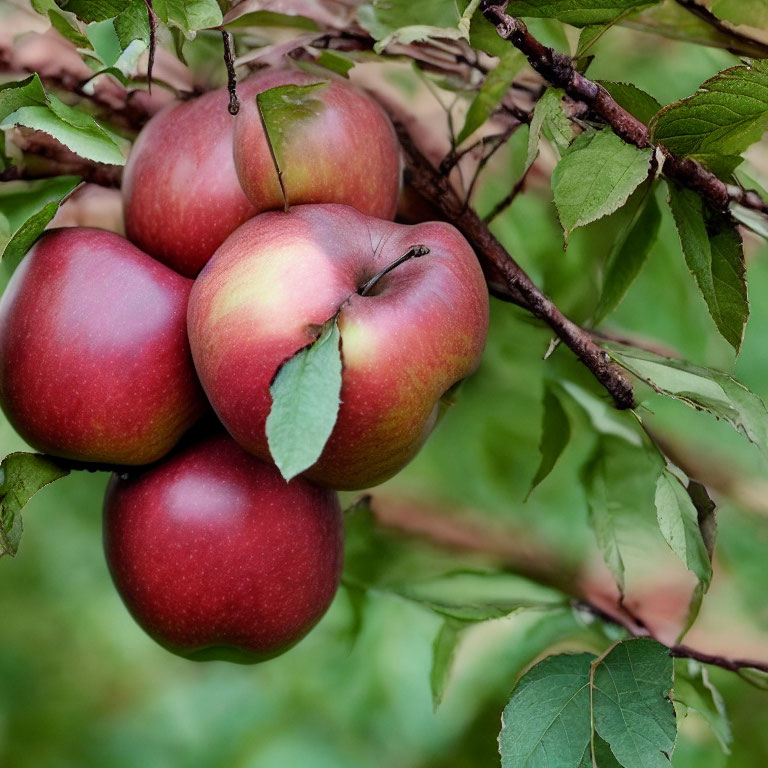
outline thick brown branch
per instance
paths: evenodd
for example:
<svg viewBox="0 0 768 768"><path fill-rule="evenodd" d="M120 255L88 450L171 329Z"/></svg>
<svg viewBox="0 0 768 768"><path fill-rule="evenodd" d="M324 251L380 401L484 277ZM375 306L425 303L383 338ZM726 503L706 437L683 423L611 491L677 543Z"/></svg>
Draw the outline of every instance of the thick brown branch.
<svg viewBox="0 0 768 768"><path fill-rule="evenodd" d="M484 0L481 7L484 15L496 28L499 35L508 40L526 56L531 66L551 85L563 89L572 98L587 104L598 117L626 142L641 148L653 147L647 126L619 105L602 86L590 80L575 69L570 57L544 45L531 35L524 23L505 12L507 2L500 3ZM665 159L662 170L665 175L699 194L716 209L725 210L732 201L768 215L768 206L757 193L733 189L697 162L688 158L677 158L660 146Z"/></svg>
<svg viewBox="0 0 768 768"><path fill-rule="evenodd" d="M475 212L461 200L446 177L435 168L416 146L409 133L395 116L395 125L407 159L410 184L416 192L438 209L446 219L455 225L469 241L478 256L493 295L521 306L548 324L562 341L571 349L613 397L617 408L626 409L634 406L633 388L627 376L594 341L589 333L568 319L536 286L522 268L518 265Z"/></svg>

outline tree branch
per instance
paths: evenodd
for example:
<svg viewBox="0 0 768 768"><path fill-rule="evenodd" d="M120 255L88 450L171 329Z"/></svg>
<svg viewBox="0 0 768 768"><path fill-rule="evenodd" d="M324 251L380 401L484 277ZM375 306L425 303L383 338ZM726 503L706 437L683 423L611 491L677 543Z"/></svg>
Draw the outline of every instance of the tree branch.
<svg viewBox="0 0 768 768"><path fill-rule="evenodd" d="M718 17L707 8L701 5L695 0L676 0L677 4L692 14L696 16L714 28L720 33L730 38L736 43L737 50L731 51L737 55L743 55L743 47L745 46L757 55L768 58L768 45L756 39L742 33Z"/></svg>
<svg viewBox="0 0 768 768"><path fill-rule="evenodd" d="M580 574L572 565L563 562L539 542L521 540L520 535L510 535L504 531L483 529L474 523L446 514L444 509L431 509L425 505L388 499L386 503L373 502L371 508L379 525L406 535L419 538L441 549L481 555L498 564L501 568L558 591L568 598L573 608L590 614L600 621L620 627L633 637L647 637L657 640L643 621L620 604L604 607L582 593ZM742 670L753 669L768 673L768 663L752 659L731 658L698 650L686 645L663 643L673 657L690 659L738 673Z"/></svg>
<svg viewBox="0 0 768 768"><path fill-rule="evenodd" d="M517 304L548 324L562 341L570 348L612 396L618 409L633 408L634 398L632 384L621 368L611 361L607 353L598 346L589 333L571 321L538 288L523 269L518 265L475 212L461 200L447 178L436 169L416 146L410 134L395 114L393 120L407 159L409 184L418 194L437 208L445 218L457 227L467 239L475 251L486 275L491 292L498 298Z"/></svg>
<svg viewBox="0 0 768 768"><path fill-rule="evenodd" d="M651 142L647 126L618 104L604 87L590 80L575 69L570 57L544 45L532 36L523 22L505 12L508 1L483 0L481 7L485 18L494 25L500 37L507 40L525 55L533 69L554 87L562 88L572 98L584 103L623 140L640 148L657 148L664 156L662 171L668 177L699 194L716 210L726 210L732 201L768 216L768 205L756 192L743 190L728 185L697 162L689 158L679 158L671 154L661 144L658 148Z"/></svg>

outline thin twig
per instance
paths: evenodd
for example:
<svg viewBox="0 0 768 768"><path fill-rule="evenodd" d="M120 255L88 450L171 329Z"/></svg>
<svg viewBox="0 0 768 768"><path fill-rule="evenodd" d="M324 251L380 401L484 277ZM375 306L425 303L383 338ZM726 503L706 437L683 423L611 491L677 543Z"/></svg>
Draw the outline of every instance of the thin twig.
<svg viewBox="0 0 768 768"><path fill-rule="evenodd" d="M152 0L143 0L147 9L149 30L149 49L147 71L147 82L148 90L151 94L152 80L152 74L156 49L156 36L158 20L152 4Z"/></svg>
<svg viewBox="0 0 768 768"><path fill-rule="evenodd" d="M531 164L523 173L508 194L494 206L494 207L483 219L486 224L492 223L494 219L510 206L519 194L523 191L528 174L533 166Z"/></svg>
<svg viewBox="0 0 768 768"><path fill-rule="evenodd" d="M738 672L745 669L753 669L768 673L768 663L759 660L751 659L731 658L716 654L707 653L685 645L660 643L669 649L670 655L676 658L685 658L695 660L705 664L716 666L734 672ZM583 598L577 598L572 601L573 607L591 614L601 621L621 627L632 637L649 637L659 642L646 628L637 626L633 620L628 618L618 611L609 611Z"/></svg>

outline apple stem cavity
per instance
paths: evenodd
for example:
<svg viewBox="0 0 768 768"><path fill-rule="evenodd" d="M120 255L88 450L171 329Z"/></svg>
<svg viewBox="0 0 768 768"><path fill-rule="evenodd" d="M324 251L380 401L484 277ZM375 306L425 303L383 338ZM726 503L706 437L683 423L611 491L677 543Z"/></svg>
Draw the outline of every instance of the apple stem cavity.
<svg viewBox="0 0 768 768"><path fill-rule="evenodd" d="M411 247L408 251L376 274L370 279L358 290L358 294L362 296L367 296L379 280L385 275L412 258L417 258L426 255L430 252L429 248L423 245L417 245Z"/></svg>

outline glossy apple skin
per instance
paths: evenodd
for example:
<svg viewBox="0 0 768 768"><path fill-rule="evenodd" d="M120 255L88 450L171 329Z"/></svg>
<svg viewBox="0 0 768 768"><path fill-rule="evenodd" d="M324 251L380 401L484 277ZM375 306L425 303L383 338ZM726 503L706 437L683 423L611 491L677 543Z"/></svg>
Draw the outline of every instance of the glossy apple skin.
<svg viewBox="0 0 768 768"><path fill-rule="evenodd" d="M234 119L228 112L229 97L226 89L218 89L193 100L168 107L152 118L143 129L133 146L124 170L122 185L124 213L127 237L152 256L184 275L194 277L228 235L255 212L239 185L232 157L232 140ZM247 81L239 89L244 97L249 91Z"/></svg>
<svg viewBox="0 0 768 768"><path fill-rule="evenodd" d="M193 368L186 332L186 308L192 281L173 272L115 233L78 226L48 231L32 248L13 275L0 302L0 404L14 428L33 447L43 452L79 461L121 464L145 464L163 457L208 407Z"/></svg>
<svg viewBox="0 0 768 768"><path fill-rule="evenodd" d="M361 489L385 481L411 460L434 427L442 394L478 367L488 328L488 295L483 275L472 249L456 229L445 223L425 223L410 227L368 217L345 205L309 205L292 208L289 213L269 212L249 220L226 240L195 282L189 302L188 327L193 356L202 384L215 411L235 440L254 455L270 459L264 424L271 407L270 384L282 363L316 338L318 328L338 310L343 362L341 404L337 422L319 460L305 474L314 481L339 489ZM430 254L403 263L380 280L371 296L358 295L357 288L416 244L428 246Z"/></svg>
<svg viewBox="0 0 768 768"><path fill-rule="evenodd" d="M343 557L342 515L336 494L298 477L287 484L274 467L247 454L228 435L216 435L191 444L152 468L127 476L113 475L105 497L103 534L107 563L118 591L135 619L154 640L177 654L197 660L262 661L287 650L309 632L327 610L339 585Z"/></svg>
<svg viewBox="0 0 768 768"><path fill-rule="evenodd" d="M278 70L251 77L237 86L242 108L236 120L228 112L229 95L226 89L219 89L187 102L168 107L149 121L133 146L124 171L122 186L126 233L130 241L185 276L195 277L224 239L251 215L285 206L256 104L256 94L273 87L289 84L304 85L322 81L300 70ZM347 83L333 79L317 93L325 106L318 117L301 122L289 135L284 151L284 176L290 203L339 202L354 205L365 213L389 219L394 218L400 186L401 167L399 149L393 127L379 106L369 97ZM233 134L237 135L234 153L238 159L240 181L233 158Z"/></svg>
<svg viewBox="0 0 768 768"><path fill-rule="evenodd" d="M374 100L345 80L334 78L324 80L302 71L274 71L248 80L253 90L243 96L234 131L234 158L236 170L245 194L259 212L284 209L283 197L257 104L256 93L285 84L302 85L321 83L311 94L312 114L288 123L276 149L283 173L282 177L288 204L335 203L350 205L367 215L393 220L397 207L401 177L401 164L398 140L388 117Z"/></svg>

